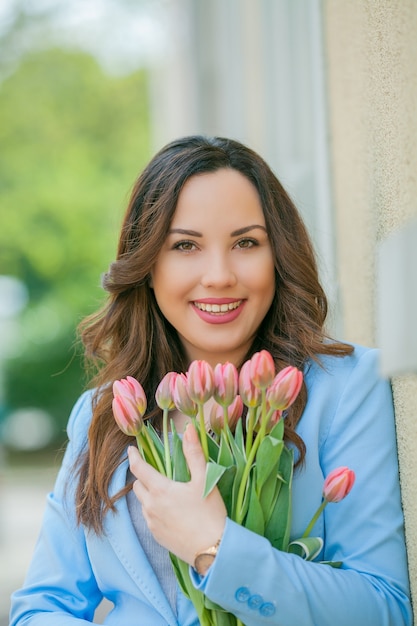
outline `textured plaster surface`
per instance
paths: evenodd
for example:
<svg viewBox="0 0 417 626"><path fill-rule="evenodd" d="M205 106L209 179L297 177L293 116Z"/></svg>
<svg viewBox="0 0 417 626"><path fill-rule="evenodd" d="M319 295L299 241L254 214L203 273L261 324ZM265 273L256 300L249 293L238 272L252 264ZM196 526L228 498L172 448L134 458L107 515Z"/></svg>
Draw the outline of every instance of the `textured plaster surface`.
<svg viewBox="0 0 417 626"><path fill-rule="evenodd" d="M375 342L375 301L376 287L375 260L378 242L397 229L406 228L408 220L417 214L417 3L413 0L352 0L348 2L326 0L324 6L331 142L339 280L345 339L371 345ZM392 381L396 408L397 433L410 577L415 616L417 622L417 438L417 374L412 373ZM409 332L417 332L414 326Z"/></svg>

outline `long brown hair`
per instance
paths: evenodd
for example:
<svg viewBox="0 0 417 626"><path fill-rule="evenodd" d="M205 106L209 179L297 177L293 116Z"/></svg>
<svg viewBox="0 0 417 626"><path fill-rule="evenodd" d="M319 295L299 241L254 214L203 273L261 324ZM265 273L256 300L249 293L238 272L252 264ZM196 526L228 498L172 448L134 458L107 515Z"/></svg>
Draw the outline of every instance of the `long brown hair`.
<svg viewBox="0 0 417 626"><path fill-rule="evenodd" d="M173 141L157 153L134 184L121 231L116 260L105 275L103 285L110 295L103 308L82 322L80 329L87 359L98 368L93 382L96 388L88 447L80 460L76 499L79 522L93 528L98 532L102 531L103 515L109 509L114 509L114 500L126 493L128 487L111 500L108 494L110 480L132 439L120 431L112 415L112 381L131 375L141 382L148 398L151 418L158 425L159 411L152 399L159 381L169 371L185 371L188 366L184 352L176 331L161 314L149 284L149 276L169 229L181 189L191 176L224 168L233 168L249 179L258 191L274 257L276 277L276 292L271 306L261 325L247 358L257 350L266 349L273 355L278 370L290 364L302 368L308 359L317 360L319 354L345 355L353 351L351 346L329 340L325 335L324 324L327 313L327 300L319 281L314 251L300 215L284 189L265 161L256 153L240 143L229 139L192 136ZM295 431L307 400L307 393L304 387L285 421L285 437L298 448L298 463L303 461L306 446Z"/></svg>

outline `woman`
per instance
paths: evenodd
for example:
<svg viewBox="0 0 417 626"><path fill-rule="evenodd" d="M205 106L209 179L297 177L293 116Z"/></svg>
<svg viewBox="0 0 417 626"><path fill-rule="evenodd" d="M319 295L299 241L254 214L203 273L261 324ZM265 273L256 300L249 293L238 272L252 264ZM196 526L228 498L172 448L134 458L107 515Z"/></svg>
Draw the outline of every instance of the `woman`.
<svg viewBox="0 0 417 626"><path fill-rule="evenodd" d="M24 587L13 595L11 624L73 625L90 623L103 596L115 604L105 623L121 625L197 625L195 609L178 588L168 559L169 550L190 564L194 583L211 600L237 616L245 625L316 626L410 625L411 619L391 394L388 384L378 377L377 351L330 340L323 329L328 303L318 280L313 250L300 216L274 174L257 154L235 141L217 138L189 137L172 142L157 154L135 183L121 232L117 259L103 280L110 297L102 310L82 324L86 353L99 367L95 393L86 392L76 404L69 422L69 444L54 491L49 497L43 528ZM186 371L191 360L204 359L213 364L230 361L239 366L260 348L272 353L277 370L291 364L304 370L304 386L285 420L285 437L297 455L293 489L293 537L301 535L321 501L324 476L337 466L346 465L356 472L356 483L347 500L327 507L313 531L325 541L320 560L344 561L340 570L273 549L267 540L227 519L223 501L216 490L202 500L205 464L195 430L187 426L182 440L192 479L187 483L174 483L143 462L131 439L119 431L112 414L112 381L130 375L138 378L150 399L166 371ZM183 432L186 419L178 412L173 415L176 428ZM160 427L159 409L153 404L149 408L154 425ZM194 560L202 552L211 556L200 568ZM128 445L131 473L126 456Z"/></svg>

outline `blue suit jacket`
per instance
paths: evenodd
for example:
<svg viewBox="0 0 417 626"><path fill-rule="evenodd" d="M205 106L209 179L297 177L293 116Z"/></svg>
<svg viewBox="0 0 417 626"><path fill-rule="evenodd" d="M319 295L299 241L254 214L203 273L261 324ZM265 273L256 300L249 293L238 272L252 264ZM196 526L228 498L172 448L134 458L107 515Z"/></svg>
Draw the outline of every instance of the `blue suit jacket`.
<svg viewBox="0 0 417 626"><path fill-rule="evenodd" d="M236 615L248 626L272 625L285 626L409 626L412 622L404 541L391 391L389 384L378 376L377 351L356 347L354 355L342 358L326 357L322 359L324 368L309 362L305 375L308 392L308 402L297 429L307 446L306 465L295 473L293 488L293 512L292 537L300 537L321 501L324 477L334 468L345 465L356 471L356 482L349 496L338 504L328 504L312 534L324 538L324 547L319 560L343 560L343 568L339 570L275 550L268 541L228 520L218 554L206 577L201 579L194 573L195 584L203 589L210 599ZM119 626L198 625L193 607L179 591L175 616L141 547L130 519L125 497L117 503L117 513L106 514L104 534L100 536L76 524L71 504L73 463L85 441L91 414L91 391L77 401L70 418L68 431L70 440L54 491L49 495L42 530L24 586L13 596L10 625L73 626L91 623L96 607L104 596L114 603L114 608L106 618L105 624ZM126 484L127 461L123 460L113 478L110 492L115 493Z"/></svg>

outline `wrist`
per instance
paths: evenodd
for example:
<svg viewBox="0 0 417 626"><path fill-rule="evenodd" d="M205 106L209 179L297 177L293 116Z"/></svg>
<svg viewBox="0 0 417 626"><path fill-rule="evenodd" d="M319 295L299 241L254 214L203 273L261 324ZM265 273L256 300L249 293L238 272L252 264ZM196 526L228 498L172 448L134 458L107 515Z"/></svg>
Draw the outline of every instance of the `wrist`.
<svg viewBox="0 0 417 626"><path fill-rule="evenodd" d="M204 576L208 573L207 572L213 563L216 557L221 541L221 536L214 545L212 545L207 548L196 553L194 560L193 567L199 575Z"/></svg>

